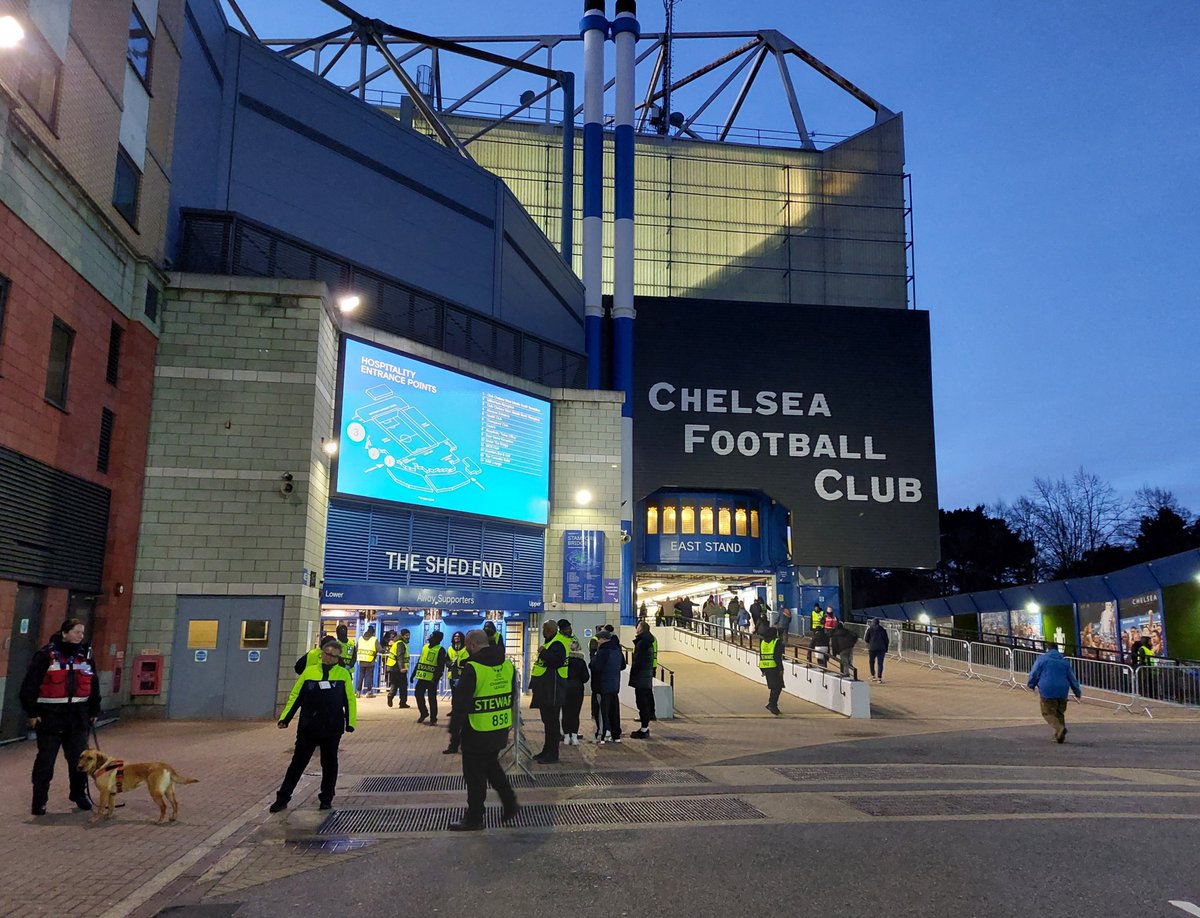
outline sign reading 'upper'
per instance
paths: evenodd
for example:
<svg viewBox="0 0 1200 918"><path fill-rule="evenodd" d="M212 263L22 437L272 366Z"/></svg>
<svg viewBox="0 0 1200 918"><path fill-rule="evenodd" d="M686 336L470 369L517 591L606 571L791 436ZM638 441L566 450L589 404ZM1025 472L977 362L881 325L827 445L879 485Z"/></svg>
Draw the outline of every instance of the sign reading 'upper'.
<svg viewBox="0 0 1200 918"><path fill-rule="evenodd" d="M634 484L639 499L665 486L762 490L792 512L792 557L797 563L874 567L929 567L939 560L937 503L928 316L925 312L859 308L813 307L639 298L637 318L634 407ZM756 327L770 329L770 340L747 341L745 315L753 311Z"/></svg>

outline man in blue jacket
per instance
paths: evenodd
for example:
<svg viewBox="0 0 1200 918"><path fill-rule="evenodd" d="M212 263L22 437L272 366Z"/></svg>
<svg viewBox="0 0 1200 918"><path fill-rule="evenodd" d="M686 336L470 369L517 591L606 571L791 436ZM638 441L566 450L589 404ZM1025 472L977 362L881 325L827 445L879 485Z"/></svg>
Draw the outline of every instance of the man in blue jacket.
<svg viewBox="0 0 1200 918"><path fill-rule="evenodd" d="M1053 644L1034 663L1026 683L1030 689L1037 688L1040 696L1041 714L1054 731L1054 738L1057 743L1063 743L1068 731L1064 721L1069 692L1073 691L1078 700L1081 696L1081 686L1069 663Z"/></svg>

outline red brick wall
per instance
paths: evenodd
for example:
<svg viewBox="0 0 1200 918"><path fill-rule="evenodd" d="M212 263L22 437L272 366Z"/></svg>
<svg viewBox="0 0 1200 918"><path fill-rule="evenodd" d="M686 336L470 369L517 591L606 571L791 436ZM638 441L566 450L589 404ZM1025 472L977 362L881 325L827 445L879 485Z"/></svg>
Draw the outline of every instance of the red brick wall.
<svg viewBox="0 0 1200 918"><path fill-rule="evenodd" d="M102 588L96 607L96 633L92 638L101 670L111 669L110 645L125 648L142 494L157 338L142 325L127 318L93 288L4 205L0 203L0 273L9 279L10 285L0 345L0 445L110 489L112 496ZM56 316L74 329L66 412L46 402L44 396L52 323ZM96 471L101 412L105 406L115 414L114 437L108 474ZM124 328L117 386L106 383L110 325L115 321ZM66 614L66 591L49 591L42 621L47 636L60 624ZM3 583L0 594L0 635L10 635L14 589ZM126 587L122 596L113 595L117 583Z"/></svg>

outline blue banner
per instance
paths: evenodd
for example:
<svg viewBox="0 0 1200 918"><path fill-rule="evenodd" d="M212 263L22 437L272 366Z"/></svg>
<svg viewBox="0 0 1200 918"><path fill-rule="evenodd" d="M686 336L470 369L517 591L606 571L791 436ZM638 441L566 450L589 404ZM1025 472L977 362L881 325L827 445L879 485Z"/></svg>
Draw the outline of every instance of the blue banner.
<svg viewBox="0 0 1200 918"><path fill-rule="evenodd" d="M544 607L541 594L481 590L472 588L436 587L400 587L381 584L348 583L344 584L327 584L322 591L321 604L331 606L427 608L472 610L539 611Z"/></svg>
<svg viewBox="0 0 1200 918"><path fill-rule="evenodd" d="M735 536L659 535L645 538L645 558L648 563L677 563L714 565L740 568L762 566L761 540Z"/></svg>
<svg viewBox="0 0 1200 918"><path fill-rule="evenodd" d="M602 601L603 563L605 540L604 532L591 530L568 530L563 533L563 601L567 603L598 603Z"/></svg>

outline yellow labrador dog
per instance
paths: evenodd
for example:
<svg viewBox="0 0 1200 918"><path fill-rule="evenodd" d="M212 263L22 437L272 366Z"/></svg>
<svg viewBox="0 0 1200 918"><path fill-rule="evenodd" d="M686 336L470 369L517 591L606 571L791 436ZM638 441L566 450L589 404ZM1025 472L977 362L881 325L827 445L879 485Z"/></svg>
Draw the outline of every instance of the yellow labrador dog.
<svg viewBox="0 0 1200 918"><path fill-rule="evenodd" d="M91 776L99 793L99 806L91 821L109 818L113 815L116 795L144 784L161 812L157 823L167 822L167 800L172 806L170 821L177 821L178 805L175 793L175 785L197 783L197 779L181 776L168 764L160 762L138 763L129 763L90 748L82 753L77 766L78 770Z"/></svg>

